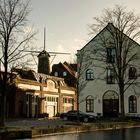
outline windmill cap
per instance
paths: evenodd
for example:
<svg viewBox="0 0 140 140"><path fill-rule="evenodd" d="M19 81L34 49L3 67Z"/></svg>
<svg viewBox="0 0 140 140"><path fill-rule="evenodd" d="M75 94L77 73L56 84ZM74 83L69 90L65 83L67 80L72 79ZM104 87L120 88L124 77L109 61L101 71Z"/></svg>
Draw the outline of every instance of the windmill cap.
<svg viewBox="0 0 140 140"><path fill-rule="evenodd" d="M40 56L44 56L48 55L50 57L49 53L47 51L43 50L43 51L39 53L38 58Z"/></svg>

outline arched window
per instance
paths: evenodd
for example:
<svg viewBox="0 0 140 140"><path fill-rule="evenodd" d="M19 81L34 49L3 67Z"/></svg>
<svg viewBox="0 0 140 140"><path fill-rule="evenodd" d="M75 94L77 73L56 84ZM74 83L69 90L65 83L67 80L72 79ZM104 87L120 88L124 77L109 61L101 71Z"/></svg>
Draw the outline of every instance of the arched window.
<svg viewBox="0 0 140 140"><path fill-rule="evenodd" d="M86 99L86 112L94 112L94 100L93 96L87 96Z"/></svg>
<svg viewBox="0 0 140 140"><path fill-rule="evenodd" d="M130 96L129 99L129 113L136 113L137 111L137 101L136 96Z"/></svg>
<svg viewBox="0 0 140 140"><path fill-rule="evenodd" d="M103 96L103 99L119 99L119 98L118 94L114 91L113 90L109 90L105 92Z"/></svg>
<svg viewBox="0 0 140 140"><path fill-rule="evenodd" d="M94 78L93 70L89 69L86 71L86 80L93 80Z"/></svg>
<svg viewBox="0 0 140 140"><path fill-rule="evenodd" d="M129 79L136 79L137 75L137 71L135 67L130 67L129 70Z"/></svg>

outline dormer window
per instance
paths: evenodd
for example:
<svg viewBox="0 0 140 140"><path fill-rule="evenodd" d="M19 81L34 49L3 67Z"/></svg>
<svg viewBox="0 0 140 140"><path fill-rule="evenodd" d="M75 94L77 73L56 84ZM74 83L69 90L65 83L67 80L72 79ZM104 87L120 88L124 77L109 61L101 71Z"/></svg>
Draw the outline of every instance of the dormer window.
<svg viewBox="0 0 140 140"><path fill-rule="evenodd" d="M54 72L54 76L58 76L58 72L56 72L58 71Z"/></svg>
<svg viewBox="0 0 140 140"><path fill-rule="evenodd" d="M107 63L115 63L115 48L107 48Z"/></svg>
<svg viewBox="0 0 140 140"><path fill-rule="evenodd" d="M129 79L136 79L137 77L137 71L135 67L130 67L129 70Z"/></svg>
<svg viewBox="0 0 140 140"><path fill-rule="evenodd" d="M63 73L64 78L66 75L67 77L67 72L65 70Z"/></svg>
<svg viewBox="0 0 140 140"><path fill-rule="evenodd" d="M86 72L86 80L93 80L94 78L93 70L92 69L88 69Z"/></svg>

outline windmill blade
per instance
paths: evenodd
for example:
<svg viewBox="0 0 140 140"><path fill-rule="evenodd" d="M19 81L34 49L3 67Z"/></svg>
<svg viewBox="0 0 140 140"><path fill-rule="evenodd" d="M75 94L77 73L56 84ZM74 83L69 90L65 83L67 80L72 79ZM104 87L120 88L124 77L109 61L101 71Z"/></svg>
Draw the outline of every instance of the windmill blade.
<svg viewBox="0 0 140 140"><path fill-rule="evenodd" d="M54 55L50 55L54 57L52 59L50 63L51 65L56 56L56 54Z"/></svg>
<svg viewBox="0 0 140 140"><path fill-rule="evenodd" d="M25 50L21 50L19 51L27 52L36 53L40 53L46 50L40 51L33 51ZM56 52L49 52L45 51L48 53L53 54L61 54L70 55L70 53L66 53Z"/></svg>
<svg viewBox="0 0 140 140"><path fill-rule="evenodd" d="M33 54L31 54L36 65L38 65L36 61L36 59L35 59Z"/></svg>
<svg viewBox="0 0 140 140"><path fill-rule="evenodd" d="M56 52L49 52L47 53L56 54L63 54L70 55L70 53L66 53Z"/></svg>
<svg viewBox="0 0 140 140"><path fill-rule="evenodd" d="M40 53L42 51L35 51L23 50L18 50L20 51L27 52L36 53Z"/></svg>

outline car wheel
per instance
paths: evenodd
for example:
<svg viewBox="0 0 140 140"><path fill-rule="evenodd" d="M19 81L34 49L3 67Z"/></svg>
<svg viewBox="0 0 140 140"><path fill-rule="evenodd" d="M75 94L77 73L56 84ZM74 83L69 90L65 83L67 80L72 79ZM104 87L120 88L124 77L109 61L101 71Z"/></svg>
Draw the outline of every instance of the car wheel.
<svg viewBox="0 0 140 140"><path fill-rule="evenodd" d="M88 117L84 118L84 122L88 122L88 118L86 118Z"/></svg>
<svg viewBox="0 0 140 140"><path fill-rule="evenodd" d="M65 121L67 121L68 119L65 115L63 119Z"/></svg>

